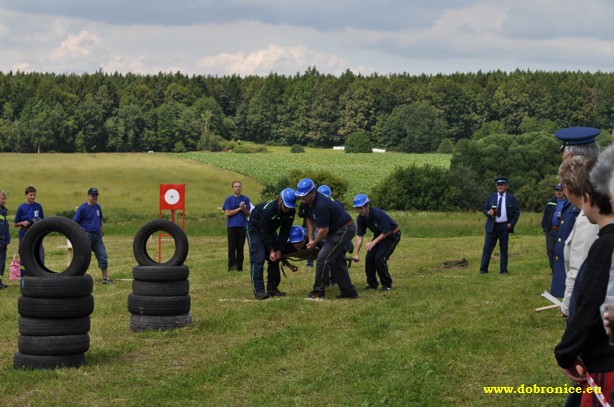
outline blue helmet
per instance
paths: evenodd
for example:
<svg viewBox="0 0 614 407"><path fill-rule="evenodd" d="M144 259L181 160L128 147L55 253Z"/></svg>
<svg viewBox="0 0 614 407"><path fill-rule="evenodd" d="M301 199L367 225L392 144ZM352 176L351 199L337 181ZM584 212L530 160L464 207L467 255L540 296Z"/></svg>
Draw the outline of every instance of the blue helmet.
<svg viewBox="0 0 614 407"><path fill-rule="evenodd" d="M296 196L301 197L305 196L311 192L316 189L315 183L310 179L308 178L304 178L298 182L297 187Z"/></svg>
<svg viewBox="0 0 614 407"><path fill-rule="evenodd" d="M305 230L300 226L293 226L290 231L289 234L289 242L291 243L295 243L302 242L305 238L305 234L306 236Z"/></svg>
<svg viewBox="0 0 614 407"><path fill-rule="evenodd" d="M329 197L332 195L332 192L329 186L327 185L320 185L322 186L318 187L317 191Z"/></svg>
<svg viewBox="0 0 614 407"><path fill-rule="evenodd" d="M292 188L285 188L280 194L280 196L285 206L289 208L295 208L296 197L295 192Z"/></svg>
<svg viewBox="0 0 614 407"><path fill-rule="evenodd" d="M370 202L370 201L367 195L363 194L357 194L353 201L353 206L357 208L357 207L361 207Z"/></svg>

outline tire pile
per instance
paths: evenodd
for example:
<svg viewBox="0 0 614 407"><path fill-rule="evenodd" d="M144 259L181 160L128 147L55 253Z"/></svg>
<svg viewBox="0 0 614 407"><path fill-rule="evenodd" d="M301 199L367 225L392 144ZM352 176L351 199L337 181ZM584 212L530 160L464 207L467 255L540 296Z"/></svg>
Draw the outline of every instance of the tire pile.
<svg viewBox="0 0 614 407"><path fill-rule="evenodd" d="M183 264L188 254L188 240L183 230L176 223L163 219L157 219L149 222L142 226L137 233L133 242L133 252L138 265L133 268L133 291L128 297L128 310L131 314L130 323L130 329L135 332L149 330L169 330L191 325L192 321L190 310L191 303L189 294L189 268ZM173 255L168 261L160 263L152 259L147 252L146 245L149 237L162 230L173 238L175 245L175 251Z"/></svg>
<svg viewBox="0 0 614 407"><path fill-rule="evenodd" d="M21 258L27 273L21 280L21 295L18 300L19 326L18 352L14 354L13 365L15 369L54 369L60 367L78 367L85 363L85 352L89 351L90 343L89 333L90 327L90 316L94 309L93 280L91 276L85 274L91 261L91 250L88 237L77 223L69 219L61 217L51 217L33 224L23 240L21 252ZM63 272L54 272L46 267L40 256L40 248L44 237L53 232L58 232L66 236L73 246L74 252L72 261Z"/></svg>

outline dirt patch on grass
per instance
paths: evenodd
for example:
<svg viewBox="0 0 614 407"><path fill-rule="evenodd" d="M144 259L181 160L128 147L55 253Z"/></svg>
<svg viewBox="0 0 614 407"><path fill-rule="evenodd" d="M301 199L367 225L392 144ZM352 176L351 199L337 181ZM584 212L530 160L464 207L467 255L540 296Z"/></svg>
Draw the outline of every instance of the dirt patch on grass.
<svg viewBox="0 0 614 407"><path fill-rule="evenodd" d="M443 265L442 266L438 268L438 270L455 269L461 269L466 268L469 266L469 262L464 258L462 259L457 259L449 260L445 261Z"/></svg>

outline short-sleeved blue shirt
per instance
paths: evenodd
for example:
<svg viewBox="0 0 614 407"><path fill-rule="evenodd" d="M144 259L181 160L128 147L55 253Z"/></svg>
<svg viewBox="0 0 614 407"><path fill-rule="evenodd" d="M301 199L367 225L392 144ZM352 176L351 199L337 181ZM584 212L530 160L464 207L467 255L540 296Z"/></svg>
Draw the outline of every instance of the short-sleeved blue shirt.
<svg viewBox="0 0 614 407"><path fill-rule="evenodd" d="M26 203L22 203L18 208L15 215L15 223L26 221L31 222L35 218L44 219L44 215L42 206L38 202L34 202L30 205ZM28 229L21 227L19 231L19 239L24 237Z"/></svg>
<svg viewBox="0 0 614 407"><path fill-rule="evenodd" d="M382 233L387 233L398 227L398 225L387 213L380 209L371 207L367 217L360 215L357 218L357 236L364 236L367 228L373 232L375 239Z"/></svg>
<svg viewBox="0 0 614 407"><path fill-rule="evenodd" d="M102 228L103 214L100 205L96 204L90 206L86 201L78 208L73 218L74 221L81 225L84 230L90 232L101 232Z"/></svg>
<svg viewBox="0 0 614 407"><path fill-rule="evenodd" d="M352 217L344 210L340 204L333 199L317 191L315 197L310 206L305 204L305 217L313 220L317 228L329 228L329 233L336 231L349 222L352 221Z"/></svg>
<svg viewBox="0 0 614 407"><path fill-rule="evenodd" d="M236 196L232 195L227 197L222 207L223 210L233 210L239 208L241 202L245 202L246 207L250 209L250 201L248 197L244 195ZM247 219L243 211L240 211L234 215L227 217L227 227L231 228L236 227L246 227Z"/></svg>

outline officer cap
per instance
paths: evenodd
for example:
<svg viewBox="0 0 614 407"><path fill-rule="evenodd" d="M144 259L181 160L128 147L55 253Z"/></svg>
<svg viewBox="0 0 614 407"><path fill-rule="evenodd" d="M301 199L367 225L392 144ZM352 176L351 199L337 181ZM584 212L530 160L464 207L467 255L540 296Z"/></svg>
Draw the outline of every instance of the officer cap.
<svg viewBox="0 0 614 407"><path fill-rule="evenodd" d="M556 138L562 142L561 151L565 146L572 145L578 145L587 144L595 142L596 137L600 134L600 130L595 128L585 127L570 127L568 128L562 128L558 130L554 133Z"/></svg>
<svg viewBox="0 0 614 407"><path fill-rule="evenodd" d="M495 181L497 184L502 183L507 184L508 182L507 178L503 176L498 176L500 177L497 177Z"/></svg>

